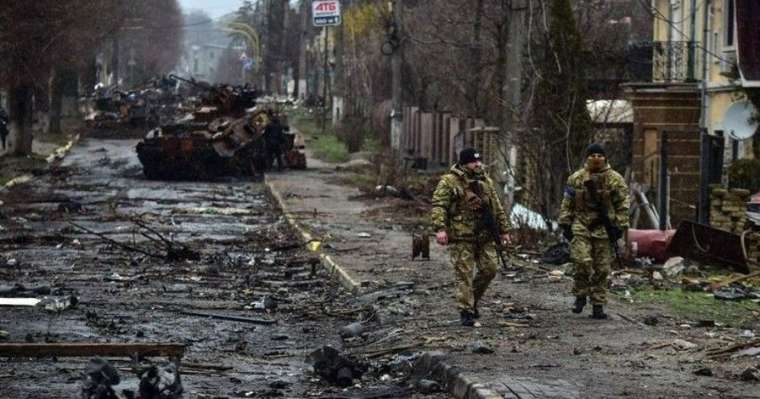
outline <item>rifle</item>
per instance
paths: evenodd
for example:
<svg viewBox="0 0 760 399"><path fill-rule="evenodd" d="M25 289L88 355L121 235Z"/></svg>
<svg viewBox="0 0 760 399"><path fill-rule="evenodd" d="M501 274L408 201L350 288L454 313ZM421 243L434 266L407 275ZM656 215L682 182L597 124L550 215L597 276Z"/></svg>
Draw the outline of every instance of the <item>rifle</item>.
<svg viewBox="0 0 760 399"><path fill-rule="evenodd" d="M496 251L502 266L502 271L509 269L509 265L505 258L505 249L502 242L498 224L495 219L491 209L487 207L482 207L482 220L484 225L490 232L495 243Z"/></svg>
<svg viewBox="0 0 760 399"><path fill-rule="evenodd" d="M600 197L596 187L595 181L590 179L583 183L590 195L592 201L596 203L596 209L598 216L590 225L589 228L592 229L599 225L603 225L608 236L609 242L614 252L618 265L621 269L624 267L620 256L616 238L613 238L613 229L615 227L609 218L608 209L602 198Z"/></svg>
<svg viewBox="0 0 760 399"><path fill-rule="evenodd" d="M505 249L502 243L500 231L498 224L489 205L482 204L480 208L481 215L481 221L484 227L487 229L495 243L496 251L502 266L502 271L509 269L509 265L505 257ZM471 189L480 197L482 194L480 186L477 181L471 182Z"/></svg>

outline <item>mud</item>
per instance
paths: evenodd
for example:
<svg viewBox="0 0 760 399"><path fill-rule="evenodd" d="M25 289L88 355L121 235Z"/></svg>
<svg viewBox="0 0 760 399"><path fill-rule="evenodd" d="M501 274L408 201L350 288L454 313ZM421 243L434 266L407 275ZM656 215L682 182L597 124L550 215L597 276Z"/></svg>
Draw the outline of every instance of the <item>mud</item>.
<svg viewBox="0 0 760 399"><path fill-rule="evenodd" d="M168 342L188 345L180 368L186 397L328 397L407 397L416 395L405 388L405 373L386 365L400 350L370 355L370 371L347 390L331 386L314 374L305 357L325 344L349 350L337 333L340 327L370 315L364 307L355 307L349 296L319 267L312 267L313 254L305 251L260 182L240 180L187 183L149 181L143 178L134 151L135 140L88 139L75 146L63 162L31 182L0 193L4 203L0 244L3 252L0 279L2 286L20 283L29 286L48 285L79 300L77 307L50 314L38 308L0 308L0 329L8 332L7 342ZM0 379L3 386L2 398L79 398L81 377L90 357L47 359L4 359ZM110 358L122 377L114 391L137 390L139 371L153 359ZM162 241L157 236L197 251L201 260L174 262L128 249L123 245L161 255ZM208 314L276 321L272 326L198 316ZM78 204L82 207L60 207L60 203ZM101 234L96 237L76 225ZM134 220L156 232L151 234Z"/></svg>

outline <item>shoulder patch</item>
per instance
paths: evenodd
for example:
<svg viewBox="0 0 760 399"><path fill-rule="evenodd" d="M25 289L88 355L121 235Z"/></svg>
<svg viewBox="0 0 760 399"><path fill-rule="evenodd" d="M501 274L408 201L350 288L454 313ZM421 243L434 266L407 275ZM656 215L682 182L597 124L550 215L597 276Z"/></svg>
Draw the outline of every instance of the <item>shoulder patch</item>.
<svg viewBox="0 0 760 399"><path fill-rule="evenodd" d="M574 198L576 194L576 192L574 188L568 185L569 186L566 186L564 190L564 194L563 194L565 198Z"/></svg>

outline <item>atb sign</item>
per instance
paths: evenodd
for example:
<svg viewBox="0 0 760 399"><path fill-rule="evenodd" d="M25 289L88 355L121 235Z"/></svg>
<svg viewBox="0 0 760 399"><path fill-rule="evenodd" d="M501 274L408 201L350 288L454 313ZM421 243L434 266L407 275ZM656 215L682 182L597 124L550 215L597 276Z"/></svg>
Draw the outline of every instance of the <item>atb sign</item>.
<svg viewBox="0 0 760 399"><path fill-rule="evenodd" d="M313 0L312 5L313 25L317 27L326 26L335 26L341 24L341 15L340 0Z"/></svg>

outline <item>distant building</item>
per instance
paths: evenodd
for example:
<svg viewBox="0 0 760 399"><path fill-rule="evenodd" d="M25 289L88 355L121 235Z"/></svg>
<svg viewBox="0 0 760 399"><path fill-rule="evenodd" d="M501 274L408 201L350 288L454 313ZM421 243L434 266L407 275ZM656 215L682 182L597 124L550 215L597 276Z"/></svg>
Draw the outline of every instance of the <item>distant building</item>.
<svg viewBox="0 0 760 399"><path fill-rule="evenodd" d="M246 46L237 43L228 31L220 27L226 23L223 19L213 23L198 25L190 24L191 28L186 30L184 38L183 52L180 60L175 70L184 77L190 77L212 83L221 83L240 84L244 83L243 64L240 59L240 54L246 51ZM220 73L233 67L239 74ZM216 82L221 75L225 82Z"/></svg>

